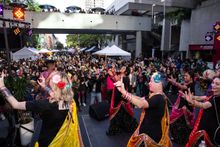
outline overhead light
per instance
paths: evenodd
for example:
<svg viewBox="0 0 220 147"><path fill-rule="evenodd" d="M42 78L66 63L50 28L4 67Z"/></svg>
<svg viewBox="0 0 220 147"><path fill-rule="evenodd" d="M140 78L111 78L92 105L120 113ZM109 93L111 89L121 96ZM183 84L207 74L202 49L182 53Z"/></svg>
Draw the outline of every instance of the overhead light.
<svg viewBox="0 0 220 147"><path fill-rule="evenodd" d="M155 4L151 5L154 7L157 5Z"/></svg>
<svg viewBox="0 0 220 147"><path fill-rule="evenodd" d="M20 20L24 20L25 16L25 12L23 8L18 7L14 7L13 10L13 17L16 19Z"/></svg>
<svg viewBox="0 0 220 147"><path fill-rule="evenodd" d="M21 32L20 31L19 27L16 27L13 31L15 35L17 35Z"/></svg>
<svg viewBox="0 0 220 147"><path fill-rule="evenodd" d="M0 15L4 16L3 15L3 10L4 12L3 4L0 4Z"/></svg>

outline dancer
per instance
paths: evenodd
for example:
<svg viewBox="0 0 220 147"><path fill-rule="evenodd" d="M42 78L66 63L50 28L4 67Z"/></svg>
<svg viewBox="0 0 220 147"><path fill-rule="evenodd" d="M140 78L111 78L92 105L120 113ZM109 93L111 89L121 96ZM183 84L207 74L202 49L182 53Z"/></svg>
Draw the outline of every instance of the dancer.
<svg viewBox="0 0 220 147"><path fill-rule="evenodd" d="M188 102L192 105L196 107L202 108L199 113L199 115L194 126L194 128L190 135L190 137L186 147L191 147L195 146L200 139L204 138L207 147L211 147L218 146L220 145L220 77L215 77L212 83L212 90L213 94L212 96L208 96L204 102L200 102L194 99L194 97L189 89L188 95L186 92L185 97Z"/></svg>
<svg viewBox="0 0 220 147"><path fill-rule="evenodd" d="M51 79L48 79L48 84L50 87L50 89L47 85L43 76L42 75L39 81L38 81L41 86L49 93L49 97L44 99L39 100L29 101L18 102L16 99L4 85L4 74L3 72L0 78L0 91L8 102L11 104L14 109L32 111L40 114L40 117L43 121L41 130L39 140L38 139L39 146L64 146L68 145L73 146L83 146L80 133L80 129L79 129L75 104L73 100L73 93L71 87L71 82L68 77L65 73L54 72L50 74Z"/></svg>
<svg viewBox="0 0 220 147"><path fill-rule="evenodd" d="M189 105L187 101L186 100L181 98L182 97L182 93L181 91L185 92L188 88L194 93L195 86L193 81L194 75L192 71L185 71L184 76L184 83L182 84L176 82L176 80L171 77L172 78L167 80L170 82L175 86L177 86L178 87L180 91L178 95L178 97L172 109L172 111L170 117L170 130L172 138L175 142L181 144L185 144L187 141L192 130L194 123L194 110L193 106Z"/></svg>
<svg viewBox="0 0 220 147"><path fill-rule="evenodd" d="M166 96L164 95L162 83L161 79L161 75L158 73L154 73L151 77L151 79L149 83L149 87L150 93L149 98L145 97L140 97L133 95L129 93L125 90L124 83L120 81L116 82L115 85L117 88L122 94L124 99L130 102L138 107L143 109L141 116L139 125L138 127L131 137L127 145L129 147L147 146L158 147L156 146L170 147L171 143L169 137L169 116Z"/></svg>
<svg viewBox="0 0 220 147"><path fill-rule="evenodd" d="M108 129L106 133L108 135L113 135L123 132L121 131L128 132L133 132L136 128L138 125L137 121L136 120L133 116L133 110L132 110L130 102L124 99L121 94L117 89L118 88L114 88L112 94L111 102L110 107L110 124ZM129 72L128 71L129 69L124 66L118 71L118 74L114 73L111 72L113 71L109 71L109 75L111 75L113 81L118 81L118 80L122 81L126 83L126 85L129 85L129 80L128 76ZM127 86L126 89L128 89Z"/></svg>

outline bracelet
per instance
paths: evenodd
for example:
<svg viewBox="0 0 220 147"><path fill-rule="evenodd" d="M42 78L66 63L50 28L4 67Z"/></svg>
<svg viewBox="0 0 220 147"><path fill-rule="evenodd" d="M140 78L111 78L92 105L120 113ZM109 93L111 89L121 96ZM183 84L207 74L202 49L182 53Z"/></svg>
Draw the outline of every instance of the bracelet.
<svg viewBox="0 0 220 147"><path fill-rule="evenodd" d="M126 99L128 94L127 90L126 93L126 94L122 97Z"/></svg>
<svg viewBox="0 0 220 147"><path fill-rule="evenodd" d="M0 90L3 96L6 98L13 95L11 93L6 87L2 87L1 89L0 87Z"/></svg>
<svg viewBox="0 0 220 147"><path fill-rule="evenodd" d="M125 98L127 101L132 102L132 94L127 92Z"/></svg>

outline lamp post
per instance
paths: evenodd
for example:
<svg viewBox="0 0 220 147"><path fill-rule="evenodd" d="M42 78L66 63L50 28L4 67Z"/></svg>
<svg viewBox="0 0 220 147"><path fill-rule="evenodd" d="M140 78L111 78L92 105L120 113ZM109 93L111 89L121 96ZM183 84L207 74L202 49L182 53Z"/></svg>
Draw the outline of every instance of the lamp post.
<svg viewBox="0 0 220 147"><path fill-rule="evenodd" d="M154 24L154 8L156 5L157 4L152 4L152 24Z"/></svg>
<svg viewBox="0 0 220 147"><path fill-rule="evenodd" d="M10 51L8 41L7 30L5 21L3 21L3 29L4 33L5 45L7 58L7 62L9 70L9 74L11 74L11 68L10 64L11 62L10 55Z"/></svg>
<svg viewBox="0 0 220 147"><path fill-rule="evenodd" d="M163 1L163 29L165 32L166 19L166 15L165 17L166 13L166 0L161 0L162 3ZM164 52L165 48L164 47L166 46L162 45L163 46L162 53L162 62L164 58ZM162 42L164 45L165 41L165 34L164 34L162 39L164 40Z"/></svg>

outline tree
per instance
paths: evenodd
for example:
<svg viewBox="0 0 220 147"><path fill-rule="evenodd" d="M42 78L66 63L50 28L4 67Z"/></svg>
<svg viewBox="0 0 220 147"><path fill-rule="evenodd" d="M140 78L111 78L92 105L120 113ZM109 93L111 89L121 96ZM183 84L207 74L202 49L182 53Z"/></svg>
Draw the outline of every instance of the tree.
<svg viewBox="0 0 220 147"><path fill-rule="evenodd" d="M180 25L183 20L185 20L190 19L191 15L191 9L181 8L180 8L175 11L170 12L166 13L166 18L167 18L172 21L174 22L177 21L179 25Z"/></svg>
<svg viewBox="0 0 220 147"><path fill-rule="evenodd" d="M64 46L61 42L57 41L56 44L56 48L60 50L64 48Z"/></svg>
<svg viewBox="0 0 220 147"><path fill-rule="evenodd" d="M41 8L40 8L38 3L33 1L34 0L27 0L26 5L27 3L28 9L28 10L33 11L35 11L40 12L41 10Z"/></svg>
<svg viewBox="0 0 220 147"><path fill-rule="evenodd" d="M67 35L67 39L66 42L68 47L86 47L95 46L102 47L104 44L106 47L107 41L108 41L112 39L112 36L111 35L109 36L102 34L79 34L81 35L77 34L70 34L72 35Z"/></svg>
<svg viewBox="0 0 220 147"><path fill-rule="evenodd" d="M0 0L0 3L3 3L5 5L9 5L10 2L11 4L11 0Z"/></svg>
<svg viewBox="0 0 220 147"><path fill-rule="evenodd" d="M31 41L28 43L29 45L34 47L37 48L41 48L40 42L40 38L39 34L33 34L31 37Z"/></svg>

